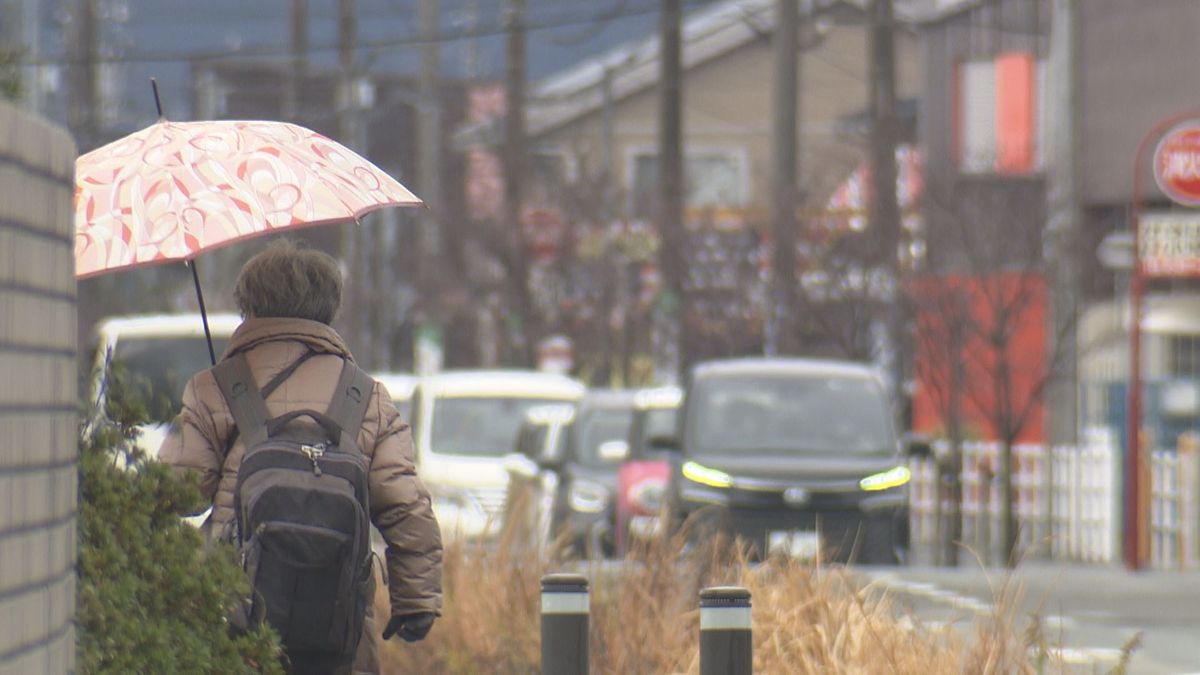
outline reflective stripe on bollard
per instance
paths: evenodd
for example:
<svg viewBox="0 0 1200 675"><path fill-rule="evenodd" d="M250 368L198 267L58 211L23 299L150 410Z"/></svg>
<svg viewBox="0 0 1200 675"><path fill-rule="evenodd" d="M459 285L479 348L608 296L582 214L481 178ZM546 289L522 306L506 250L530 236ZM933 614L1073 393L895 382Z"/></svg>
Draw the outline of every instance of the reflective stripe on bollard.
<svg viewBox="0 0 1200 675"><path fill-rule="evenodd" d="M739 587L712 587L700 591L700 675L751 675L753 671L752 653L751 593L746 589Z"/></svg>
<svg viewBox="0 0 1200 675"><path fill-rule="evenodd" d="M547 675L587 675L589 667L588 656L589 605L588 582L585 576L575 574L553 574L543 577L541 584L541 640L542 674Z"/></svg>

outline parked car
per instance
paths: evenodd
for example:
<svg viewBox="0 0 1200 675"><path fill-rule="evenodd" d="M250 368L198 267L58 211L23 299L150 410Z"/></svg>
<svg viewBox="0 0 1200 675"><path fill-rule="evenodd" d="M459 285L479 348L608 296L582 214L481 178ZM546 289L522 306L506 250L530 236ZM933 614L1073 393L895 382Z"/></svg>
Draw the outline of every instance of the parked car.
<svg viewBox="0 0 1200 675"><path fill-rule="evenodd" d="M374 378L385 386L392 398L394 404L400 414L402 420L411 424L412 420L412 400L415 389L419 381L419 377L413 374L403 373L382 372L373 374Z"/></svg>
<svg viewBox="0 0 1200 675"><path fill-rule="evenodd" d="M109 395L118 385L126 388L129 394L141 397L148 406L152 421L138 427L137 448L151 458L156 458L171 422L181 407L183 391L188 380L196 373L212 365L202 319L199 314L112 316L97 325L90 364L89 429L109 415ZM218 359L242 319L237 314L210 314L208 321L214 351ZM209 511L184 519L198 528L207 520Z"/></svg>
<svg viewBox="0 0 1200 675"><path fill-rule="evenodd" d="M433 495L435 509L446 540L490 538L499 532L508 483L504 460L511 450L524 416L531 408L553 403L574 404L584 396L585 388L579 381L560 375L515 370L511 371L451 371L422 378L413 395L413 422L416 460L421 476Z"/></svg>
<svg viewBox="0 0 1200 675"><path fill-rule="evenodd" d="M530 411L517 437L514 455L505 462L510 474L509 508L505 512L508 525L517 528L515 535L525 537L530 531L541 537L540 546L549 538L561 536L579 553L590 557L609 556L614 551L613 526L618 469L628 454L628 437L635 395L633 391L611 390L594 390L588 392L576 408L538 408ZM551 506L548 515L542 508L546 505Z"/></svg>
<svg viewBox="0 0 1200 675"><path fill-rule="evenodd" d="M661 512L671 471L671 455L656 445L677 435L678 414L682 399L682 389L674 386L639 390L634 398L634 405L629 434L629 455L619 468L615 506L614 543L617 556L624 556L635 540L647 540L662 533Z"/></svg>
<svg viewBox="0 0 1200 675"><path fill-rule="evenodd" d="M212 365L200 314L122 316L105 319L97 325L90 367L89 417L93 423L108 414L109 393L118 381L145 400L152 417L152 422L139 428L138 447L155 458L170 423L181 407L183 390L188 380L196 373ZM243 320L237 314L211 314L208 319L215 355L219 358L233 333Z"/></svg>
<svg viewBox="0 0 1200 675"><path fill-rule="evenodd" d="M615 551L614 527L618 472L629 451L629 431L633 415L635 392L631 390L592 390L582 400L572 422L567 428L566 444L558 467L559 483L552 528L555 533L564 532L577 551L589 557L607 557Z"/></svg>
<svg viewBox="0 0 1200 675"><path fill-rule="evenodd" d="M760 555L778 553L805 558L890 564L899 561L907 542L907 489L910 473L901 456L886 389L871 368L847 362L798 359L757 358L705 362L694 367L685 393L678 450L675 454L669 498L675 526L692 517L692 532L704 537L719 532L743 538Z"/></svg>
<svg viewBox="0 0 1200 675"><path fill-rule="evenodd" d="M540 551L551 542L554 535L553 525L555 506L559 496L559 470L565 450L568 426L575 420L575 405L556 404L536 407L527 411L517 436L513 453L505 458L504 465L509 474L509 483L504 510L503 525L509 538L515 545L528 549Z"/></svg>

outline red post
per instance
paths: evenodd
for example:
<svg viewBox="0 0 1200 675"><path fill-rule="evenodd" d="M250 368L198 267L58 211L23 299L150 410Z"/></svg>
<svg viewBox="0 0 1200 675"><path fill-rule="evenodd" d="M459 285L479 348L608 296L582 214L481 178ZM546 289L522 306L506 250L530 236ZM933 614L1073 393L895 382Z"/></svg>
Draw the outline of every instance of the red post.
<svg viewBox="0 0 1200 675"><path fill-rule="evenodd" d="M1143 291L1138 253L1140 209L1136 202L1133 211L1133 237L1134 259L1130 286L1131 320L1130 370L1127 397L1127 415L1125 473L1124 536L1123 540L1125 565L1130 571L1139 569L1141 565L1139 541L1141 528L1139 503L1140 491L1141 369L1141 298Z"/></svg>
<svg viewBox="0 0 1200 675"><path fill-rule="evenodd" d="M1127 487L1125 491L1123 553L1125 565L1129 570L1139 570L1142 564L1140 544L1142 524L1140 516L1142 447L1141 436L1142 389L1141 384L1141 312L1145 281L1141 262L1140 239L1140 226L1142 206L1142 182L1146 152L1169 128L1190 117L1200 118L1200 110L1189 110L1162 120L1143 137L1136 152L1134 164L1131 213L1132 220L1133 260L1130 284L1131 325L1130 330L1130 362L1127 397L1127 413L1125 479Z"/></svg>

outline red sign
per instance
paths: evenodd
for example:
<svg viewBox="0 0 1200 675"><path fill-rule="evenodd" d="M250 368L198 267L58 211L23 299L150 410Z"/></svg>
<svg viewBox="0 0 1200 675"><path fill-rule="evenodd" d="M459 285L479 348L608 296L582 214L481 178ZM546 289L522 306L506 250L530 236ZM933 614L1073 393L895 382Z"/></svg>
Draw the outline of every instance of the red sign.
<svg viewBox="0 0 1200 675"><path fill-rule="evenodd" d="M1200 121L1192 120L1176 126L1161 139L1155 151L1153 165L1155 179L1160 189L1174 202L1188 206L1200 206Z"/></svg>

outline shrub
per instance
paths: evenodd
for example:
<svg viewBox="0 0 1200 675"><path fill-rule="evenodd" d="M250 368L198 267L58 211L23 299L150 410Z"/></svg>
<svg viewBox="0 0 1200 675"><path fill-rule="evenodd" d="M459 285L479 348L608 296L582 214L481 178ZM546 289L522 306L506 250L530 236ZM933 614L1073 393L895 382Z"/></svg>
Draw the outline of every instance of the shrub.
<svg viewBox="0 0 1200 675"><path fill-rule="evenodd" d="M383 648L384 672L459 673L540 673L540 577L551 571L584 571L590 580L591 605L590 667L595 674L698 673L699 589L712 585L737 584L752 591L754 673L910 673L924 675L968 673L990 674L1057 672L1049 658L1052 651L1038 625L1020 614L1021 590L1009 582L998 587L993 612L956 624L927 625L910 615L883 586L867 582L851 568L808 564L776 557L753 565L738 546L720 542L689 551L682 536L638 548L620 566L567 560L558 555L541 556L506 539L494 546L448 545L445 556L445 612L425 641L413 645L389 641ZM379 609L386 609L386 595L379 594Z"/></svg>
<svg viewBox="0 0 1200 675"><path fill-rule="evenodd" d="M193 482L176 476L168 467L147 459L135 449L136 426L145 420L146 406L132 400L120 386L109 391L109 419L95 424L81 441L77 624L82 672L164 673L169 672L280 672L278 642L266 626L246 635L231 636L225 620L227 609L247 592L248 583L228 546L205 551L200 533L180 520L180 515L202 509L203 499Z"/></svg>

